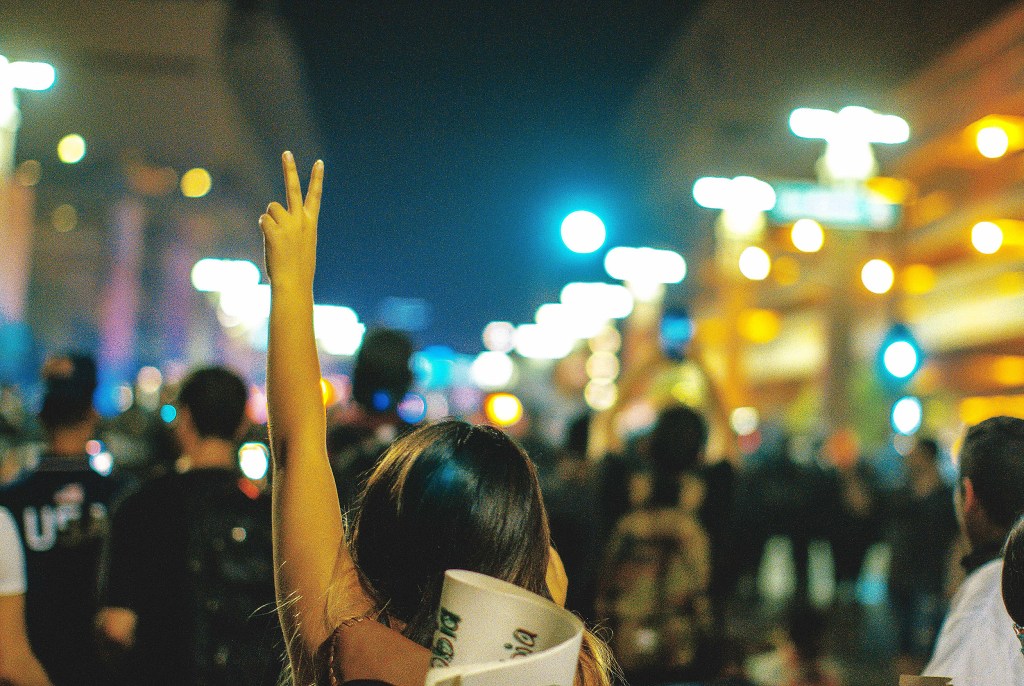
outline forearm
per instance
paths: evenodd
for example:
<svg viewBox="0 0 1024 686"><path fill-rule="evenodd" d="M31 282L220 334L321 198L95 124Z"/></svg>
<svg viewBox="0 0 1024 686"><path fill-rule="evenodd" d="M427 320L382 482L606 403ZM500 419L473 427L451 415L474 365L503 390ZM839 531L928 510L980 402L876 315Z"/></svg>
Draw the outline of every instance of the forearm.
<svg viewBox="0 0 1024 686"><path fill-rule="evenodd" d="M298 652L312 653L329 633L326 594L330 585L336 552L342 541L341 517L335 484L326 453L326 422L320 387L320 373L312 322L312 290L288 285L272 286L272 302L268 351L268 414L272 449L275 557L282 624L288 632L294 663L301 662Z"/></svg>

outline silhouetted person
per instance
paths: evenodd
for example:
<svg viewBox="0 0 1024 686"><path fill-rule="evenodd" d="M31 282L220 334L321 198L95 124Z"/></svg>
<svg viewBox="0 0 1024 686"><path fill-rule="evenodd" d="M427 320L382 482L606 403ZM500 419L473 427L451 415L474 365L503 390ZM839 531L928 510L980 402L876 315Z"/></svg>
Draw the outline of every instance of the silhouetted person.
<svg viewBox="0 0 1024 686"><path fill-rule="evenodd" d="M339 490L339 499L344 513L353 508L369 473L375 466L387 445L410 427L398 416L398 406L410 389L413 379L410 362L414 350L411 340L403 332L390 329L375 329L367 333L357 354L352 377L352 403L338 423L328 431L328 449Z"/></svg>
<svg viewBox="0 0 1024 686"><path fill-rule="evenodd" d="M99 560L109 530L108 509L120 490L120 481L92 470L85 444L94 437L98 418L91 399L98 383L93 359L79 354L49 359L42 370L46 389L39 418L46 435L46 447L36 468L0 491L0 504L8 508L15 518L25 551L28 588L26 595L26 615L30 644L55 685L108 683L97 655L92 626L97 607L96 589Z"/></svg>
<svg viewBox="0 0 1024 686"><path fill-rule="evenodd" d="M269 501L253 484L242 479L237 460L238 440L245 428L246 385L235 373L213 366L195 371L184 382L177 398L174 428L182 449L179 471L155 478L127 497L114 513L104 604L96 624L119 666L124 683L217 685L273 684L281 666L283 648L274 616Z"/></svg>
<svg viewBox="0 0 1024 686"><path fill-rule="evenodd" d="M893 495L890 516L890 541L891 553L888 590L896 621L900 654L908 659L918 660L918 669L930 654L945 611L944 591L946 587L949 556L957 533L957 526L952 487L943 482L939 469L939 453L936 441L921 438L906 457L908 484Z"/></svg>

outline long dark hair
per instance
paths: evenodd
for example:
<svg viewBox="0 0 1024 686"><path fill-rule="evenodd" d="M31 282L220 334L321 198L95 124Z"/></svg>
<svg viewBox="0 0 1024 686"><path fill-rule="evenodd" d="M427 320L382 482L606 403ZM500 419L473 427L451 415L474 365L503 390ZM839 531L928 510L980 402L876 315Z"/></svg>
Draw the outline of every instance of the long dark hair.
<svg viewBox="0 0 1024 686"><path fill-rule="evenodd" d="M550 534L535 469L523 450L500 430L458 421L445 421L417 429L394 442L368 479L353 527L351 550L367 592L388 615L406 623L404 635L427 647L434 633L444 572L449 569L467 569L500 578L549 598L546 575Z"/></svg>

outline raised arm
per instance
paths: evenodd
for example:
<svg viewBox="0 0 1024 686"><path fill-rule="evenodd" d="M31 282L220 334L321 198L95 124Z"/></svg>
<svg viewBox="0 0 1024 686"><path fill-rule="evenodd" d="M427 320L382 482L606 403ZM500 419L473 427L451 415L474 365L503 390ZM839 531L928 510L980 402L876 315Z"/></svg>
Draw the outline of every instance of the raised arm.
<svg viewBox="0 0 1024 686"><path fill-rule="evenodd" d="M267 376L269 421L273 469L273 522L275 578L279 611L297 683L310 683L311 657L332 631L335 612L359 614L369 609L369 602L358 590L352 563L344 544L341 512L326 449L326 421L320 386L321 378L313 327L313 282L315 269L317 229L323 178L323 162L315 162L304 201L293 157L288 151L282 156L287 207L273 201L260 218L271 290ZM331 587L336 579L348 588Z"/></svg>

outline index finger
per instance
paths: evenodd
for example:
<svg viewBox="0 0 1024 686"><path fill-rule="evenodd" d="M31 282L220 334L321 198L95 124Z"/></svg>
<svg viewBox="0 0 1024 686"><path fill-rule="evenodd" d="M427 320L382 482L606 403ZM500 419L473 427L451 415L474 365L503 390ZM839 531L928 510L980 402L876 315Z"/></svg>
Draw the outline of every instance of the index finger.
<svg viewBox="0 0 1024 686"><path fill-rule="evenodd" d="M294 157L290 151L286 151L282 156L282 162L286 193L287 208L291 213L302 206L302 197L300 184L296 169Z"/></svg>
<svg viewBox="0 0 1024 686"><path fill-rule="evenodd" d="M317 216L319 212L321 200L324 165L323 160L317 160L312 169L304 206L306 211L313 216Z"/></svg>

